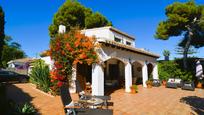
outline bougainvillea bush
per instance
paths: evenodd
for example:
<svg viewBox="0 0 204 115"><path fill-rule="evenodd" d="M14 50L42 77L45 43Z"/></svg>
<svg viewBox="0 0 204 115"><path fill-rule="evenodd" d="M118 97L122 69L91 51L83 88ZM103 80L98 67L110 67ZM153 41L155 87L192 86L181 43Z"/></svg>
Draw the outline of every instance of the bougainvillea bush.
<svg viewBox="0 0 204 115"><path fill-rule="evenodd" d="M67 82L69 84L70 81L72 76L72 67L78 63L81 64L86 64L90 65L93 63L97 63L98 61L98 57L95 51L96 47L98 47L98 45L94 37L88 37L81 33L79 30L74 29L70 31L69 32L69 33L62 34L58 34L55 38L51 39L50 46L50 55L52 60L54 60L54 67L51 72L51 82L53 82L54 86L50 88L54 91L61 86L63 82Z"/></svg>

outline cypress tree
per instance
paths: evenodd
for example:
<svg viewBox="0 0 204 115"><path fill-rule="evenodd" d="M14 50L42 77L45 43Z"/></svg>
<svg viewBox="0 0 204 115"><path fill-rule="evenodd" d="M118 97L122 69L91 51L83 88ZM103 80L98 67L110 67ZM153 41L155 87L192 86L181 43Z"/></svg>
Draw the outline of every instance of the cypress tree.
<svg viewBox="0 0 204 115"><path fill-rule="evenodd" d="M1 6L0 7L0 67L2 67L2 54L4 42L5 35L4 30L5 21L4 16L4 12Z"/></svg>

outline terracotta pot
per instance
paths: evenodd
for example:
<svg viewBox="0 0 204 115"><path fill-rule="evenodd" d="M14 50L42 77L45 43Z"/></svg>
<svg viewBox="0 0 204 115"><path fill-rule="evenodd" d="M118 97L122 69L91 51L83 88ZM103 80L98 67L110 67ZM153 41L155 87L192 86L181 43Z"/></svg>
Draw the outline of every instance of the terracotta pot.
<svg viewBox="0 0 204 115"><path fill-rule="evenodd" d="M152 85L148 84L147 87L148 88L152 88Z"/></svg>
<svg viewBox="0 0 204 115"><path fill-rule="evenodd" d="M132 87L130 87L132 95L133 94L137 93L136 92L136 90Z"/></svg>
<svg viewBox="0 0 204 115"><path fill-rule="evenodd" d="M166 80L163 80L162 83L163 86L166 86L166 82L167 84Z"/></svg>
<svg viewBox="0 0 204 115"><path fill-rule="evenodd" d="M202 83L200 82L197 83L197 88L202 88Z"/></svg>

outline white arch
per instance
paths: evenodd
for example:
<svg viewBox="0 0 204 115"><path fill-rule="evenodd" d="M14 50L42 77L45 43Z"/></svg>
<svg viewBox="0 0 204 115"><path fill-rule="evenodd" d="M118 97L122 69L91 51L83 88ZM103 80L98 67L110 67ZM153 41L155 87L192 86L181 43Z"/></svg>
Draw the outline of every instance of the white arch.
<svg viewBox="0 0 204 115"><path fill-rule="evenodd" d="M111 59L115 59L120 61L124 63L123 64L127 65L125 64L129 63L124 60L118 57L112 56L104 60L103 61L103 62L107 61Z"/></svg>
<svg viewBox="0 0 204 115"><path fill-rule="evenodd" d="M142 67L145 63L145 62L140 60L136 60L130 64L139 63Z"/></svg>

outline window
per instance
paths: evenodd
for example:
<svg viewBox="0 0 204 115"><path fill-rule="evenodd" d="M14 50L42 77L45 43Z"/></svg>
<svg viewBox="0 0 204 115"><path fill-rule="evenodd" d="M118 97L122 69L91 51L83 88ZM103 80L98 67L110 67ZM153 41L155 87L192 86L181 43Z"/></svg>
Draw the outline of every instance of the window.
<svg viewBox="0 0 204 115"><path fill-rule="evenodd" d="M131 45L131 42L126 41L126 45Z"/></svg>
<svg viewBox="0 0 204 115"><path fill-rule="evenodd" d="M116 37L113 39L117 42L121 42L121 39L120 39Z"/></svg>

